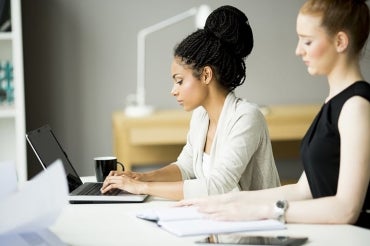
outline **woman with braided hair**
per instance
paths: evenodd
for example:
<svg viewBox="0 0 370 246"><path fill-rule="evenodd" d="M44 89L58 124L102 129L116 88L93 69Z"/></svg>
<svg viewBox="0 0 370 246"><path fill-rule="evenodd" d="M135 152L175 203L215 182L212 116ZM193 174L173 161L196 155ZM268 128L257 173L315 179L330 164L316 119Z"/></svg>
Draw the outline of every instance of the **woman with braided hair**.
<svg viewBox="0 0 370 246"><path fill-rule="evenodd" d="M179 205L194 205L211 218L222 220L248 220L272 218L292 223L352 224L370 229L370 85L363 77L359 61L366 45L370 29L370 20L369 7L364 0L308 0L302 5L297 18L297 24L298 44L296 48L296 54L301 57L306 65L310 75L322 75L327 77L329 90L328 96L323 103L322 107L302 141L301 146L301 155L304 171L296 184L285 185L281 187L256 191L245 191L196 199L182 200Z"/></svg>
<svg viewBox="0 0 370 246"><path fill-rule="evenodd" d="M189 35L175 47L171 71L174 84L171 93L186 111L193 111L186 144L176 161L162 168L152 171L142 173L136 172L112 172L104 182L102 192L115 188L123 189L135 194L145 194L177 200L188 198L192 198L243 190L256 190L275 187L280 185L279 179L274 160L267 126L263 115L257 106L235 96L234 89L244 83L246 76L245 58L250 54L253 48L253 34L247 16L237 8L230 6L222 6L212 12L206 21L204 29L200 29Z"/></svg>

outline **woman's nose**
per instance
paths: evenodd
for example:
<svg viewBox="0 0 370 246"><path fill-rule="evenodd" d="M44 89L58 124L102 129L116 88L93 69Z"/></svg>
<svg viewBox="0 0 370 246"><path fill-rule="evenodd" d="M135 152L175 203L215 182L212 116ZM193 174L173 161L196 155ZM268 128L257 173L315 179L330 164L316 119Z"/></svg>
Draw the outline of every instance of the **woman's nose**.
<svg viewBox="0 0 370 246"><path fill-rule="evenodd" d="M176 84L174 84L171 90L171 94L172 96L176 96L178 92Z"/></svg>
<svg viewBox="0 0 370 246"><path fill-rule="evenodd" d="M298 42L297 46L295 50L296 57L297 56L302 56L303 52L303 50L299 42Z"/></svg>

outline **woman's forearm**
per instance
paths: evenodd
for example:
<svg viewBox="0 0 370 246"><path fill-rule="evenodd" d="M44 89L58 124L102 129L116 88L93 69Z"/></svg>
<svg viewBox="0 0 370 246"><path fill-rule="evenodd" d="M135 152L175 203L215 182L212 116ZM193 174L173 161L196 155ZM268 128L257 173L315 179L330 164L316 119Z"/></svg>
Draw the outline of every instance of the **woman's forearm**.
<svg viewBox="0 0 370 246"><path fill-rule="evenodd" d="M141 193L164 198L172 200L179 200L183 199L183 181L179 181L177 182L143 182L143 186Z"/></svg>
<svg viewBox="0 0 370 246"><path fill-rule="evenodd" d="M140 179L141 181L152 182L171 182L182 181L182 177L181 172L177 165L173 163L159 169L142 173Z"/></svg>
<svg viewBox="0 0 370 246"><path fill-rule="evenodd" d="M357 219L361 209L354 209L352 201L347 201L334 196L331 197L326 197L317 199L313 199L302 201L297 201L289 203L289 207L286 213L286 221L289 223L308 223L341 224L353 224Z"/></svg>
<svg viewBox="0 0 370 246"><path fill-rule="evenodd" d="M312 197L305 174L303 173L301 177L297 183L293 184L284 185L279 187L271 188L263 190L250 191L246 191L243 195L245 202L252 201L260 202L264 203L268 202L273 203L278 200L282 200L295 201L304 200L312 198ZM237 196L239 195L234 195Z"/></svg>

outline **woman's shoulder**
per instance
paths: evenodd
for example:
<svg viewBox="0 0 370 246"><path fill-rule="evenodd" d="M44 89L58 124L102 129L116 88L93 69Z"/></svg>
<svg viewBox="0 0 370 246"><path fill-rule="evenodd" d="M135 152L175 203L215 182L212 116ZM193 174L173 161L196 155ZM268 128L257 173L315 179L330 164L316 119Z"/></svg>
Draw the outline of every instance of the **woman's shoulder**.
<svg viewBox="0 0 370 246"><path fill-rule="evenodd" d="M368 82L364 81L357 81L350 86L345 89L340 93L336 96L336 98L335 102L339 101L343 104L355 106L357 103L361 103L361 101L368 102L370 102L370 85Z"/></svg>
<svg viewBox="0 0 370 246"><path fill-rule="evenodd" d="M352 121L357 122L361 120L368 120L368 116L370 113L370 84L364 81L360 81L353 84L351 92L347 99L343 104L340 115L344 117L340 118L348 118ZM364 117L364 119L361 118Z"/></svg>
<svg viewBox="0 0 370 246"><path fill-rule="evenodd" d="M259 107L257 104L249 101L245 98L236 96L233 92L232 92L228 94L228 95L225 102L225 106L223 107L227 107L227 110L230 111L230 110L241 113L241 114L250 113L256 113L260 112Z"/></svg>
<svg viewBox="0 0 370 246"><path fill-rule="evenodd" d="M263 117L262 111L258 104L248 101L247 100L242 98L238 98L235 105L235 111L240 114L247 115L255 115L261 117Z"/></svg>
<svg viewBox="0 0 370 246"><path fill-rule="evenodd" d="M354 95L358 95L363 97L370 101L370 84L368 82L364 81L360 81L355 83L354 84Z"/></svg>

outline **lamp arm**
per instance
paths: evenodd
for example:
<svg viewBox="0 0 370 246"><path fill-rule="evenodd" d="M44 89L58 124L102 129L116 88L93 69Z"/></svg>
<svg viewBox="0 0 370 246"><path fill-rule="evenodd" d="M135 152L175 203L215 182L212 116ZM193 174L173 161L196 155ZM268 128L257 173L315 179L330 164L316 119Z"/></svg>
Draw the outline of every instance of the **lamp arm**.
<svg viewBox="0 0 370 246"><path fill-rule="evenodd" d="M159 30L176 23L185 19L192 16L197 14L197 8L195 7L175 16L169 18L151 26L145 28L139 31L138 36L139 38L140 36L144 37L149 34Z"/></svg>
<svg viewBox="0 0 370 246"><path fill-rule="evenodd" d="M197 8L194 7L182 13L165 20L141 30L139 32L137 36L137 84L136 101L139 106L145 106L145 44L146 36L149 34L164 28L192 16L197 14Z"/></svg>

